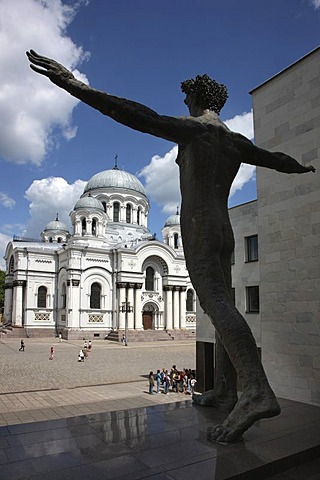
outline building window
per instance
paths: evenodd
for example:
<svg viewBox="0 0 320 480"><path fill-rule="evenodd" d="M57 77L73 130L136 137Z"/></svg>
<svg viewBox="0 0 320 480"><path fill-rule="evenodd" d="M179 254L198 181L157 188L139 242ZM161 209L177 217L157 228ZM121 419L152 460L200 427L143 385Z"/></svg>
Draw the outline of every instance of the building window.
<svg viewBox="0 0 320 480"><path fill-rule="evenodd" d="M82 235L85 235L86 233L86 219L82 219Z"/></svg>
<svg viewBox="0 0 320 480"><path fill-rule="evenodd" d="M131 223L131 216L132 208L130 204L127 204L126 207L126 223Z"/></svg>
<svg viewBox="0 0 320 480"><path fill-rule="evenodd" d="M236 304L235 289L236 288L232 288L231 291L231 297L234 305Z"/></svg>
<svg viewBox="0 0 320 480"><path fill-rule="evenodd" d="M96 233L96 223L97 225L96 219L93 219L92 222L92 235L94 235L95 237Z"/></svg>
<svg viewBox="0 0 320 480"><path fill-rule="evenodd" d="M178 233L174 233L174 248L177 249L178 247L178 237L179 239Z"/></svg>
<svg viewBox="0 0 320 480"><path fill-rule="evenodd" d="M66 308L66 285L67 284L63 283L62 288L61 301L62 299L61 304L61 308L64 309Z"/></svg>
<svg viewBox="0 0 320 480"><path fill-rule="evenodd" d="M107 210L106 202L104 201L100 202L102 203L105 214Z"/></svg>
<svg viewBox="0 0 320 480"><path fill-rule="evenodd" d="M249 262L257 261L258 259L258 235L254 235L245 238L246 252L246 261Z"/></svg>
<svg viewBox="0 0 320 480"><path fill-rule="evenodd" d="M98 283L96 282L91 285L90 304L90 308L93 309L100 309L101 307L101 285Z"/></svg>
<svg viewBox="0 0 320 480"><path fill-rule="evenodd" d="M137 211L137 224L140 225L140 221L141 211L140 206Z"/></svg>
<svg viewBox="0 0 320 480"><path fill-rule="evenodd" d="M146 274L145 287L147 291L154 291L154 269L151 267L147 267L146 272Z"/></svg>
<svg viewBox="0 0 320 480"><path fill-rule="evenodd" d="M15 257L11 256L9 264L9 272L11 275L14 271L14 258Z"/></svg>
<svg viewBox="0 0 320 480"><path fill-rule="evenodd" d="M251 287L246 287L246 311L249 313L259 313L260 309L259 300L259 287L257 286L249 286Z"/></svg>
<svg viewBox="0 0 320 480"><path fill-rule="evenodd" d="M187 312L191 312L194 311L194 294L193 290L189 289L187 292L186 306L186 310Z"/></svg>
<svg viewBox="0 0 320 480"><path fill-rule="evenodd" d="M41 286L38 288L37 303L37 307L40 308L46 308L47 304L47 289L45 286Z"/></svg>
<svg viewBox="0 0 320 480"><path fill-rule="evenodd" d="M119 202L114 202L113 207L113 222L119 222L119 218L120 206Z"/></svg>

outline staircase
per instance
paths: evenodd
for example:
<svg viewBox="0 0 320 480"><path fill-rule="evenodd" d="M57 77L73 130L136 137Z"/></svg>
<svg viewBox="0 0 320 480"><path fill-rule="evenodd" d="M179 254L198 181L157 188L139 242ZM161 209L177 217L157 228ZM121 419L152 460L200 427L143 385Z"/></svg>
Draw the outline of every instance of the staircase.
<svg viewBox="0 0 320 480"><path fill-rule="evenodd" d="M14 326L14 328L11 323L8 322L1 325L0 328L1 337L10 338L26 338L28 337L26 329L23 326L19 327Z"/></svg>
<svg viewBox="0 0 320 480"><path fill-rule="evenodd" d="M142 342L165 341L171 341L175 340L179 341L188 340L196 340L196 334L195 330L149 330L128 330L127 335L127 342ZM107 340L117 342L121 342L124 334L124 330L113 330L104 338Z"/></svg>

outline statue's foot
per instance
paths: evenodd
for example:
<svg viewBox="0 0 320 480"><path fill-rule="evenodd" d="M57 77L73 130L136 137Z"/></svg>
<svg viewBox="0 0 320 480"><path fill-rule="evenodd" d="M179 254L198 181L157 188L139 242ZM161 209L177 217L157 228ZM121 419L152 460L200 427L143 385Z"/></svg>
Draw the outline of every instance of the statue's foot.
<svg viewBox="0 0 320 480"><path fill-rule="evenodd" d="M229 413L233 410L238 400L236 392L223 395L219 395L214 389L206 391L202 394L193 394L192 396L193 402L199 405L213 407L222 412Z"/></svg>
<svg viewBox="0 0 320 480"><path fill-rule="evenodd" d="M241 397L233 410L228 416L222 425L218 425L214 427L208 428L208 440L221 443L231 443L239 441L243 433L249 428L258 420L264 418L269 418L278 415L281 410L279 405L272 391L268 389L267 393L255 392L250 395L243 393Z"/></svg>

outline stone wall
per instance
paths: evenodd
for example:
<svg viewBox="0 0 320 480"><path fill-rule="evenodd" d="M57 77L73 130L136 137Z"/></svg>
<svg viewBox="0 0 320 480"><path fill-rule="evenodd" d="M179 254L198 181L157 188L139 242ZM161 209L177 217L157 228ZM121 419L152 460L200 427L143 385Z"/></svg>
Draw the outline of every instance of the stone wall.
<svg viewBox="0 0 320 480"><path fill-rule="evenodd" d="M304 164L313 164L317 169L316 173L285 175L269 169L258 168L257 173L260 267L260 296L262 339L262 360L271 384L278 396L304 402L320 404L320 231L320 197L319 186L320 160L320 47L253 91L253 101L255 136L256 144L269 150L285 152Z"/></svg>

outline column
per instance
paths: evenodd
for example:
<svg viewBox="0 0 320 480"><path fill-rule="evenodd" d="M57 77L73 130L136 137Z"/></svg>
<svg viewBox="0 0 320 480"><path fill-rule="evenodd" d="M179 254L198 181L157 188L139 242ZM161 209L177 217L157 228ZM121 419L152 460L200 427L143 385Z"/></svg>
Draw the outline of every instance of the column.
<svg viewBox="0 0 320 480"><path fill-rule="evenodd" d="M166 292L165 299L165 313L166 317L165 321L166 327L164 327L168 330L172 330L172 288L174 287L166 285L168 286L164 286L164 291Z"/></svg>
<svg viewBox="0 0 320 480"><path fill-rule="evenodd" d="M13 304L12 321L13 325L18 326L22 326L23 320L23 288L26 283L24 280L17 280L13 282Z"/></svg>
<svg viewBox="0 0 320 480"><path fill-rule="evenodd" d="M131 307L132 307L132 311L127 313L128 317L128 329L134 329L134 285L136 284L132 283L130 283L128 284L127 295L127 300Z"/></svg>
<svg viewBox="0 0 320 480"><path fill-rule="evenodd" d="M12 322L12 314L13 294L13 285L12 283L8 283L6 284L5 285L5 297L4 314L4 318L5 322Z"/></svg>
<svg viewBox="0 0 320 480"><path fill-rule="evenodd" d="M186 297L185 295L186 287L180 287L180 293L179 291L180 297L180 327L181 329L185 329L186 327Z"/></svg>
<svg viewBox="0 0 320 480"><path fill-rule="evenodd" d="M142 320L142 314L141 297L141 293L142 283L136 283L134 289L135 287L134 294L134 328L137 330L141 330L143 329Z"/></svg>
<svg viewBox="0 0 320 480"><path fill-rule="evenodd" d="M179 301L179 287L175 286L173 292L173 328L175 329L179 329L180 325L179 318L179 306L180 308Z"/></svg>
<svg viewBox="0 0 320 480"><path fill-rule="evenodd" d="M123 304L126 300L126 289L125 291L126 284L124 283L119 283L118 282L117 287L119 290L119 302L118 306L119 310L119 320L118 329L125 329L125 312L122 312L121 309Z"/></svg>

